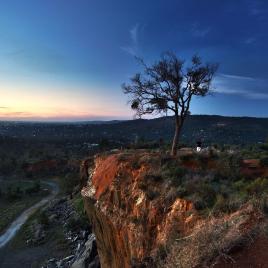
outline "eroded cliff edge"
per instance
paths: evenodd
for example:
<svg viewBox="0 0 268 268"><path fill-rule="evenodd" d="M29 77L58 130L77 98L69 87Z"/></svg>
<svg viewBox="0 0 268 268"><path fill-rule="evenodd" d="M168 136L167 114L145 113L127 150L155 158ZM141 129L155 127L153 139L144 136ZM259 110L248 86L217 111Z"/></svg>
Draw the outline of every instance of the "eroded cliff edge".
<svg viewBox="0 0 268 268"><path fill-rule="evenodd" d="M83 188L82 193L85 200L85 204L86 210L91 220L98 244L98 250L102 267L125 267L138 266L143 263L149 263L164 254L163 248L171 237L174 230L182 233L186 233L194 218L194 211L193 206L190 202L175 197L174 190L168 181L157 180L159 178L148 175L151 171L152 163L158 159L157 155L149 155L145 153L139 155L139 165L137 162L137 155L127 154L116 154L100 157L95 160L95 169L89 181L87 186Z"/></svg>
<svg viewBox="0 0 268 268"><path fill-rule="evenodd" d="M153 153L141 152L129 153L125 152L99 156L95 158L95 166L93 170L87 159L82 165L83 185L82 194L86 210L93 227L96 237L101 266L105 268L132 267L155 267L165 263L163 267L197 267L201 264L211 264L216 257L220 260L240 244L247 244L249 239L253 241L259 232L259 228L264 220L262 213L250 205L246 205L238 211L221 217L203 218L196 210L192 202L178 197L178 187L173 184L171 180L163 179L159 174L159 169L168 162L173 160L168 157L159 157L159 153Z"/></svg>

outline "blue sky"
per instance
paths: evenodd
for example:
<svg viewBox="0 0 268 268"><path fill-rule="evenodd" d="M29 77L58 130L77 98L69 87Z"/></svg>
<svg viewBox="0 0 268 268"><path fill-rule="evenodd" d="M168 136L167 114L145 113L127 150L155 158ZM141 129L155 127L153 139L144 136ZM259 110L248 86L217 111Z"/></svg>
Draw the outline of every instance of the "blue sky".
<svg viewBox="0 0 268 268"><path fill-rule="evenodd" d="M199 53L204 60L221 63L214 84L214 93L208 97L194 100L191 110L194 114L242 115L268 117L268 51L268 1L238 0L234 1L192 0L119 1L61 0L0 0L0 90L1 94L0 105L0 119L43 120L74 120L131 118L132 113L126 104L128 98L122 94L120 85L140 69L133 56L143 57L147 62L152 62L164 51L171 50L184 59L188 59L195 53Z"/></svg>

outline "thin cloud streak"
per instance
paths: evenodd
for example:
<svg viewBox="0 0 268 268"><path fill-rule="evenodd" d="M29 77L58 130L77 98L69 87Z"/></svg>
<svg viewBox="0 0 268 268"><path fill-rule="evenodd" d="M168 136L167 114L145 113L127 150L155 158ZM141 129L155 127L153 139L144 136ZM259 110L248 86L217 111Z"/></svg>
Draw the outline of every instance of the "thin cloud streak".
<svg viewBox="0 0 268 268"><path fill-rule="evenodd" d="M227 89L221 88L217 88L213 90L212 93L216 93L230 95L238 95L242 96L246 98L258 100L261 100L268 99L268 93L254 92L250 92L241 90Z"/></svg>
<svg viewBox="0 0 268 268"><path fill-rule="evenodd" d="M220 74L221 77L233 79L238 79L243 80L254 81L258 79L252 77L246 76L235 75L229 74Z"/></svg>
<svg viewBox="0 0 268 268"><path fill-rule="evenodd" d="M199 27L197 23L195 23L192 28L192 34L194 37L203 38L208 35L211 30L211 27L209 27L201 28L200 25Z"/></svg>
<svg viewBox="0 0 268 268"><path fill-rule="evenodd" d="M257 100L264 100L268 99L268 92L264 92L265 86L268 82L264 80L246 76L235 75L229 74L219 74L215 79L213 92L216 93L230 95L236 95L241 96L245 98Z"/></svg>
<svg viewBox="0 0 268 268"><path fill-rule="evenodd" d="M129 31L131 43L129 46L124 46L120 47L122 50L126 52L132 56L137 56L139 51L139 33L141 29L140 25L137 23L136 25L132 27Z"/></svg>
<svg viewBox="0 0 268 268"><path fill-rule="evenodd" d="M256 43L257 39L258 38L252 37L247 38L244 42L245 44L250 45Z"/></svg>
<svg viewBox="0 0 268 268"><path fill-rule="evenodd" d="M132 40L134 44L137 44L138 42L138 36L139 24L136 24L130 31L130 35Z"/></svg>

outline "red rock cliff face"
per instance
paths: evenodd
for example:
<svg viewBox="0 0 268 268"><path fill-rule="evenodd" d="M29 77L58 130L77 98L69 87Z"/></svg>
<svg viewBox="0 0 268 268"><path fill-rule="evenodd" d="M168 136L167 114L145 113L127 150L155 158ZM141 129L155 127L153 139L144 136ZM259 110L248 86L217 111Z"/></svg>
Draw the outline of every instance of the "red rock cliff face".
<svg viewBox="0 0 268 268"><path fill-rule="evenodd" d="M96 237L101 264L102 268L135 267L154 267L154 260L161 258L162 251L163 246L170 241L174 241L178 234L187 235L195 219L195 212L191 202L177 198L174 194L174 190L167 181L160 180L156 177L152 179L145 175L153 168L150 162L155 156L152 154L141 153L137 156L118 153L104 157L100 157L95 160L95 169L89 176L88 184L82 189L82 193L85 203L85 207L90 220L91 220ZM139 159L141 164L137 166L134 159Z"/></svg>

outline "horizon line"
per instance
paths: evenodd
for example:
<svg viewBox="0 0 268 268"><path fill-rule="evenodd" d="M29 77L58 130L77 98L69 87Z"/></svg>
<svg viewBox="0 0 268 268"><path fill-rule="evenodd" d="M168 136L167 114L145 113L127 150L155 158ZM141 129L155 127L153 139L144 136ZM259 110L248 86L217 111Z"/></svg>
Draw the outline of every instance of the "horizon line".
<svg viewBox="0 0 268 268"><path fill-rule="evenodd" d="M102 123L117 121L122 122L138 120L154 120L162 118L170 117L174 117L171 115L167 116L165 116L150 118L140 118L120 119L117 118L113 119L98 119L78 120L55 120L51 119L45 120L40 120L10 119L1 119L0 117L0 123L6 122L21 123L82 123L93 122L91 123L98 122ZM259 116L239 115L230 115L210 114L192 114L188 116L216 116L220 117L241 118L251 118L264 119L268 119L268 115L266 116Z"/></svg>

